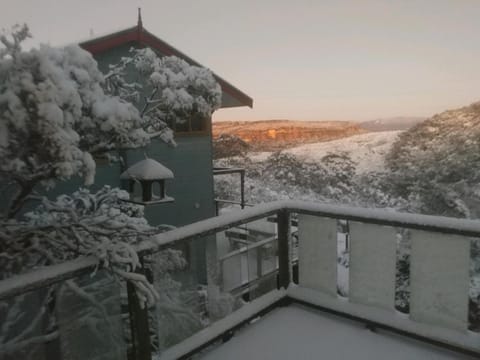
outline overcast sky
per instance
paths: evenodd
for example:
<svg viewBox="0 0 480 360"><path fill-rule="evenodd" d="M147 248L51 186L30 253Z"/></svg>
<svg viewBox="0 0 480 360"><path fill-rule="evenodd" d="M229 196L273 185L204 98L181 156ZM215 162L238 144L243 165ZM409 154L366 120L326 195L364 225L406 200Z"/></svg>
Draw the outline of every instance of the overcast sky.
<svg viewBox="0 0 480 360"><path fill-rule="evenodd" d="M397 116L428 116L446 109L466 105L480 99L480 0L474 0L200 0L1 0L0 27L8 28L15 23L28 23L35 38L35 44L45 41L55 46L89 38L91 30L96 36L135 25L138 5L142 7L144 25L148 30L209 68L254 98L254 108L228 109L218 111L214 118L218 120L282 119L319 120L358 120Z"/></svg>

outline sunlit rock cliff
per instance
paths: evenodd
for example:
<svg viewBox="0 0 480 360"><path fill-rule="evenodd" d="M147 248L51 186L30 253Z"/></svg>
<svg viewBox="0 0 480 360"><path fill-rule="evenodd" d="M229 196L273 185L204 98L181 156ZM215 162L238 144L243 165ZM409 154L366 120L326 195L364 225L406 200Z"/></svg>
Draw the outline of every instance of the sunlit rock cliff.
<svg viewBox="0 0 480 360"><path fill-rule="evenodd" d="M353 122L341 121L304 121L282 120L268 120L264 121L226 121L213 123L213 135L215 139L222 134L228 134L237 136L247 143L255 150L276 150L301 144L312 143L337 139L362 133L366 131Z"/></svg>

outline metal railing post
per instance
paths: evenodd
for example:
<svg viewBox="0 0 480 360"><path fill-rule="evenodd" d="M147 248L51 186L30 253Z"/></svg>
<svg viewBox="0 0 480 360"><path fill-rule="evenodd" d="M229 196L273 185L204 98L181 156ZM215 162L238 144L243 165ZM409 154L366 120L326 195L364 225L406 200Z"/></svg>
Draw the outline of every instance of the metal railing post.
<svg viewBox="0 0 480 360"><path fill-rule="evenodd" d="M152 360L148 312L148 308L146 303L142 309L134 286L131 282L127 282L128 309L129 313L130 327L131 331L132 351L130 359L133 360ZM145 275L145 268L143 267L136 271ZM144 265L142 260L142 266Z"/></svg>
<svg viewBox="0 0 480 360"><path fill-rule="evenodd" d="M289 286L291 278L290 273L290 214L287 209L282 209L277 213L278 239L278 288L286 288Z"/></svg>

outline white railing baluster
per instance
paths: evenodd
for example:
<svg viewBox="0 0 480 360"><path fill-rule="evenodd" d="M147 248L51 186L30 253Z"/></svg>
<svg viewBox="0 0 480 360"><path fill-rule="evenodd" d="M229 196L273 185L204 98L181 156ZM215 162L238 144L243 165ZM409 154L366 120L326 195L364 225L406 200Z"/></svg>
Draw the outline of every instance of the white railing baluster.
<svg viewBox="0 0 480 360"><path fill-rule="evenodd" d="M336 296L337 292L337 267L337 223L336 219L321 218L308 215L299 215L298 231L299 233L299 286L314 289L332 295Z"/></svg>
<svg viewBox="0 0 480 360"><path fill-rule="evenodd" d="M371 305L393 310L395 298L396 236L396 230L392 227L375 225L356 222L349 222L350 236L350 257L349 280L349 299L353 302L367 305Z"/></svg>
<svg viewBox="0 0 480 360"><path fill-rule="evenodd" d="M412 245L410 278L411 282L411 293L410 308L411 318L416 321L461 330L467 330L468 312L468 300L469 284L470 238L428 232L417 230L411 230Z"/></svg>

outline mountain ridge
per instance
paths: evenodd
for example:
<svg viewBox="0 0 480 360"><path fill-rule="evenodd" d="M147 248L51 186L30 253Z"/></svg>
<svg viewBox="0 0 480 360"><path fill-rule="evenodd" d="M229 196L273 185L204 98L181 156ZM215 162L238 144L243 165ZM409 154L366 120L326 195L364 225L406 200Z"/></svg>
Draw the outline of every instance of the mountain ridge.
<svg viewBox="0 0 480 360"><path fill-rule="evenodd" d="M212 131L214 140L223 134L227 134L236 136L249 144L253 150L279 150L295 146L299 144L328 141L367 132L354 122L348 121L307 121L285 120L260 120L258 121L229 121L213 122L213 127Z"/></svg>
<svg viewBox="0 0 480 360"><path fill-rule="evenodd" d="M384 118L380 118L372 120L367 121L363 121L359 123L361 127L369 131L375 132L378 131L390 131L407 130L416 125L426 120L426 117L408 116L396 116L398 117Z"/></svg>

